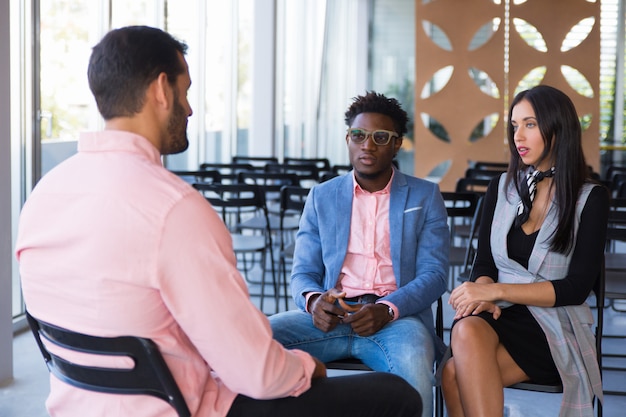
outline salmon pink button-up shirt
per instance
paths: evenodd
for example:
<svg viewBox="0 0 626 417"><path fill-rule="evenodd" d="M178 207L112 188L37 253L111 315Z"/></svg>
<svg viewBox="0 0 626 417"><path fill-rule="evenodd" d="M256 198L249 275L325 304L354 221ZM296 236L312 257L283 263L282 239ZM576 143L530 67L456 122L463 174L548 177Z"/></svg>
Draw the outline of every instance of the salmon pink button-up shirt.
<svg viewBox="0 0 626 417"><path fill-rule="evenodd" d="M106 131L81 135L77 154L62 163L41 179L23 208L16 247L26 305L31 314L40 319L79 332L106 337L132 335L150 338L158 345L194 416L221 417L226 415L237 393L260 399L299 395L309 388L314 362L309 355L297 350L286 350L273 340L267 318L250 301L246 285L237 269L230 236L219 216L197 191L162 166L158 150L145 138L128 132ZM175 411L164 401L154 397L104 394L75 389L51 376L51 391L46 405L51 416L73 417L150 416L175 416Z"/></svg>
<svg viewBox="0 0 626 417"><path fill-rule="evenodd" d="M348 298L370 293L383 297L397 290L397 286L392 264L390 246L389 213L390 192L393 175L384 189L374 192L365 191L354 178L354 189L349 241L347 251L341 272L339 283L341 290L345 292Z"/></svg>

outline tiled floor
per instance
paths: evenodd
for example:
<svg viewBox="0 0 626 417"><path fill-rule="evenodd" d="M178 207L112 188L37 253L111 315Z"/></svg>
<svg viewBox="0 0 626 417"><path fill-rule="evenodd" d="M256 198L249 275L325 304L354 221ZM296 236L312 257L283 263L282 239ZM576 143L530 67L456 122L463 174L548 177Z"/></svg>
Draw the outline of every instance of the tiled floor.
<svg viewBox="0 0 626 417"><path fill-rule="evenodd" d="M42 417L47 416L44 403L49 388L48 373L38 350L30 333L25 331L14 338L14 354L15 362L14 371L15 379L10 385L0 387L0 417ZM506 417L546 417L558 415L561 395L538 393L507 389L505 391ZM626 335L626 313L616 313L609 309L605 309L605 334L617 334ZM623 417L626 413L626 396L605 396L604 417ZM604 371L605 389L626 391L626 372L612 372ZM619 340L604 338L604 353L619 353L626 354L626 340ZM605 359L605 365L616 364L626 368L626 359L614 360ZM270 300L265 307L266 312L273 313L274 305ZM451 317L452 312L443 299L445 307L444 317ZM330 376L342 373L342 371L330 371ZM280 307L284 310L284 302ZM252 298L257 303L257 297ZM289 308L294 308L291 302Z"/></svg>

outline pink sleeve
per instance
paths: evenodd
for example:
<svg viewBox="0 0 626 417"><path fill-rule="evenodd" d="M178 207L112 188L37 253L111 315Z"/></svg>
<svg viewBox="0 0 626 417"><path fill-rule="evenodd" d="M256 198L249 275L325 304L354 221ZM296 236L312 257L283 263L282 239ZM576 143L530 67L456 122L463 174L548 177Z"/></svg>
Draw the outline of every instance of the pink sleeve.
<svg viewBox="0 0 626 417"><path fill-rule="evenodd" d="M299 395L310 387L311 377L316 364L309 355L300 351L286 349L272 338L272 331L266 316L251 303L245 281L237 269L230 236L219 216L200 194L192 193L172 208L162 232L158 262L160 286L164 301L178 323L205 360L217 378L232 391L259 399L265 399Z"/></svg>

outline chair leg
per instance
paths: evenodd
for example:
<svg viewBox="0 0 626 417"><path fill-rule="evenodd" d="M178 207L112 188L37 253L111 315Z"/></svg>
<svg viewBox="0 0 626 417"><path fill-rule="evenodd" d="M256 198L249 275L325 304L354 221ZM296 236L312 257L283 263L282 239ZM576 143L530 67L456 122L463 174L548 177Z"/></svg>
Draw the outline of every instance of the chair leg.
<svg viewBox="0 0 626 417"><path fill-rule="evenodd" d="M281 282L284 294L285 311L289 310L288 309L288 299L289 293L288 295L287 276L286 261L285 257L281 255L280 258L280 270L281 278L282 282Z"/></svg>
<svg viewBox="0 0 626 417"><path fill-rule="evenodd" d="M261 271L261 285L260 306L260 310L263 311L265 294L265 268L266 267L262 266ZM261 261L264 266L265 260L265 254L264 252L261 256Z"/></svg>
<svg viewBox="0 0 626 417"><path fill-rule="evenodd" d="M443 395L442 390L440 386L436 386L438 387L435 387L435 417L443 417L444 415L444 406Z"/></svg>
<svg viewBox="0 0 626 417"><path fill-rule="evenodd" d="M274 252L272 246L269 246L269 253L270 267L270 271L272 275L272 284L274 292L275 306L275 313L278 313L279 309L280 297L280 277L277 278L277 274L274 256ZM265 267L265 261L264 264Z"/></svg>

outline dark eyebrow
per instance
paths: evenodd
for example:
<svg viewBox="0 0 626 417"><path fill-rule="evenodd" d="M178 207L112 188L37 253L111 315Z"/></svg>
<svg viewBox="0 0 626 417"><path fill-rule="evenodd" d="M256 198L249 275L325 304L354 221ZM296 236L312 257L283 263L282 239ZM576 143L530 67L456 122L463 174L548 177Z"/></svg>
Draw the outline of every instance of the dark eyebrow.
<svg viewBox="0 0 626 417"><path fill-rule="evenodd" d="M522 122L530 120L534 120L536 123L536 117L532 116L527 116L529 117L524 117L522 120ZM512 119L511 122L512 123L516 123L516 121Z"/></svg>

